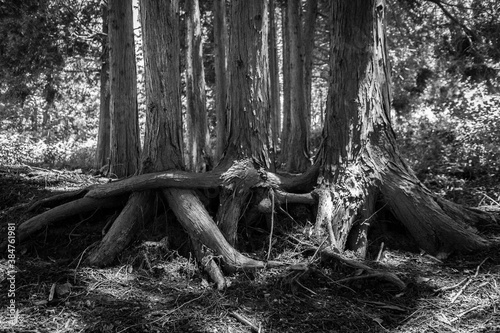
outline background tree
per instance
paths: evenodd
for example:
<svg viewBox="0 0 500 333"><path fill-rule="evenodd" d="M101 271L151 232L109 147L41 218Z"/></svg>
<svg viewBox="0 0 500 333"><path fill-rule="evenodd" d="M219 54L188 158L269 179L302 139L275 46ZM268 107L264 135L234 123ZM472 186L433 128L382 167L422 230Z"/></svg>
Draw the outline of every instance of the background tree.
<svg viewBox="0 0 500 333"><path fill-rule="evenodd" d="M308 0L306 4L304 19L303 21L302 38L301 46L303 51L303 67L304 82L303 86L304 92L304 100L305 112L307 121L306 126L307 131L308 145L310 140L312 104L312 77L313 57L315 45L315 38L316 18L318 11L318 0Z"/></svg>
<svg viewBox="0 0 500 333"><path fill-rule="evenodd" d="M102 21L102 31L103 35L101 44L102 44L100 80L99 127L94 168L98 170L103 166L109 163L110 153L110 98L109 75L109 58L108 35L108 10L107 5L101 3Z"/></svg>
<svg viewBox="0 0 500 333"><path fill-rule="evenodd" d="M215 43L214 52L215 80L215 101L216 117L217 121L216 126L216 149L214 159L218 160L222 157L226 142L227 136L227 124L226 101L227 92L226 77L227 77L226 72L227 66L226 59L227 39L228 41L227 32L226 7L225 0L214 0L213 2L214 10L214 45Z"/></svg>
<svg viewBox="0 0 500 333"><path fill-rule="evenodd" d="M202 45L202 37L200 15L200 10L198 0L185 0L186 14L186 42L187 46L186 55L186 120L187 136L186 134L189 165L190 169L196 171L202 171L206 169L211 151L209 145L205 90L205 78L203 62Z"/></svg>
<svg viewBox="0 0 500 333"><path fill-rule="evenodd" d="M137 102L137 86L135 52L133 29L132 3L128 1L109 0L109 34L110 56L110 96L111 133L110 138L111 148L110 171L119 178L132 175L137 171L140 157L139 134Z"/></svg>
<svg viewBox="0 0 500 333"><path fill-rule="evenodd" d="M304 91L304 68L301 41L301 32L302 28L301 21L301 0L292 0L287 2L288 14L288 30L290 44L289 48L290 56L290 133L293 133L284 144L288 145L286 160L286 170L292 172L304 172L311 163L309 159L307 118Z"/></svg>

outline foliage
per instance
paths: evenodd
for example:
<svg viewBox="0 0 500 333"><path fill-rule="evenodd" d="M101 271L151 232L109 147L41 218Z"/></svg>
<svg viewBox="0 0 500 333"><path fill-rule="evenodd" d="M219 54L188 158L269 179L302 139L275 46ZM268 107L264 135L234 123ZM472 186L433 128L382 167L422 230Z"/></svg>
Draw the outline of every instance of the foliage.
<svg viewBox="0 0 500 333"><path fill-rule="evenodd" d="M84 57L90 54L98 55L101 36L95 32L99 9L98 1L83 1L79 0L65 1L41 1L31 0L21 1L0 1L0 32L5 38L0 39L0 71L2 78L2 97L4 101L21 102L33 92L34 84L41 76L57 75L64 65L67 57Z"/></svg>
<svg viewBox="0 0 500 333"><path fill-rule="evenodd" d="M453 94L433 100L432 103L424 103L415 105L410 116L399 116L395 121L399 144L402 153L417 172L418 176L430 187L439 188L443 195L453 195L452 192L463 191L467 181L482 185L490 185L499 181L500 162L500 94L488 93L491 89L486 83L478 84L468 81L455 81ZM499 193L494 192L490 195L497 197ZM474 202L478 203L479 197Z"/></svg>

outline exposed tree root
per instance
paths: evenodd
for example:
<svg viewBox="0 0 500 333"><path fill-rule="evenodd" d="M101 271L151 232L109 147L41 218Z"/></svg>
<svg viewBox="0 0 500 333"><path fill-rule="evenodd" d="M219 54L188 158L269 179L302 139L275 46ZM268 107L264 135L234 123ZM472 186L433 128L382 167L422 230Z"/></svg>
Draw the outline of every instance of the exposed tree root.
<svg viewBox="0 0 500 333"><path fill-rule="evenodd" d="M372 268L365 264L357 260L350 259L340 254L335 252L331 249L327 247L322 247L321 249L315 248L311 248L313 249L321 254L324 260L332 259L353 268L362 270L372 277L375 277L383 279L393 284L399 288L402 289L406 288L406 284L393 273Z"/></svg>
<svg viewBox="0 0 500 333"><path fill-rule="evenodd" d="M62 193L62 194L52 196L38 201L31 205L28 209L29 212L34 212L39 210L42 208L52 208L72 201L84 197L94 186L89 187L74 191Z"/></svg>
<svg viewBox="0 0 500 333"><path fill-rule="evenodd" d="M212 171L201 173L193 173L181 171L174 171L150 173L144 174L105 184L99 185L91 189L86 195L87 197L98 198L110 197L138 191L166 188L207 189L216 188L222 185L223 181L222 176L226 170L218 168ZM318 165L313 165L309 170L302 174L298 175L282 175L264 171L262 170L266 183L285 191L297 193L306 193L313 190L319 169ZM250 168L254 169L253 165L245 164ZM263 181L257 178L251 178L261 182ZM246 161L234 163L248 163ZM255 183L250 186L255 186L259 183Z"/></svg>
<svg viewBox="0 0 500 333"><path fill-rule="evenodd" d="M50 200L46 199L33 207L39 207L77 198L54 208L27 221L18 227L18 236L21 241L51 223L70 218L74 215L98 209L123 205L126 197L117 195L136 191L130 197L127 204L104 237L100 245L88 258L89 264L101 266L108 265L128 244L140 226L140 222L149 220L149 214L154 210L149 189L161 189L177 219L190 236L196 257L216 284L218 289L223 289L226 283L218 263L228 272L268 267L283 266L280 262L259 260L247 257L235 249L238 222L247 209L252 194L257 193L252 200L250 212L256 216L264 214L269 222L275 211L274 204L298 203L312 205L318 203L316 222L316 240L324 239L324 229L332 247L319 249L321 254L367 272L371 276L381 277L402 288L405 284L392 274L378 271L340 254L346 249L352 250L361 258L366 257L368 241L368 230L377 216L376 205L380 210L387 209L408 229L420 247L431 254L442 257L453 251L469 251L487 246L489 242L478 235L473 227L482 225L491 220L488 214L472 209L466 209L434 196L413 177L400 167L380 167L378 172L373 164L367 165L360 162L337 174L337 181L334 185L324 182L312 193L294 193L286 192L291 190L299 192L309 188L311 175L317 175L317 167L313 166L306 176L286 177L267 172L256 165L250 160L243 160L236 163L224 173L217 171L200 174L181 172L165 172L141 175L124 180L78 191ZM215 188L223 185L223 194L218 212L219 228L193 190ZM274 220L269 227L274 228Z"/></svg>
<svg viewBox="0 0 500 333"><path fill-rule="evenodd" d="M143 224L151 219L153 210L152 195L148 190L144 192L138 192L131 195L126 205L122 210L120 214L116 219L96 249L91 254L88 259L89 264L102 267L111 264L118 254L122 252L134 237L142 222Z"/></svg>
<svg viewBox="0 0 500 333"><path fill-rule="evenodd" d="M103 208L112 208L122 206L126 203L126 198L120 196L102 200L84 197L61 205L51 209L30 219L19 225L17 232L18 241L23 241L33 234L42 229L50 224L55 222L67 220L78 214L86 213L96 211Z"/></svg>
<svg viewBox="0 0 500 333"><path fill-rule="evenodd" d="M477 223L478 214L472 214L470 210L462 209L458 210L455 205L441 199L437 200L417 179L411 176L403 169L392 164L382 174L381 193L385 201L396 218L408 229L420 248L439 258L444 258L453 252L468 252L484 248L490 245L489 241L480 236L471 225Z"/></svg>
<svg viewBox="0 0 500 333"><path fill-rule="evenodd" d="M195 255L198 261L202 266L205 271L210 277L215 284L218 290L223 290L226 286L226 282L223 274L220 268L214 260L214 256L211 250L202 245L199 241L193 240L192 239L192 243Z"/></svg>
<svg viewBox="0 0 500 333"><path fill-rule="evenodd" d="M165 189L163 192L167 199L172 210L173 210L179 221L193 239L199 241L206 246L214 251L216 256L220 256L224 264L224 268L230 271L237 270L254 269L258 268L282 266L284 264L277 262L267 262L267 263L244 256L230 245L221 232L211 217L206 211L198 197L189 190L181 189Z"/></svg>

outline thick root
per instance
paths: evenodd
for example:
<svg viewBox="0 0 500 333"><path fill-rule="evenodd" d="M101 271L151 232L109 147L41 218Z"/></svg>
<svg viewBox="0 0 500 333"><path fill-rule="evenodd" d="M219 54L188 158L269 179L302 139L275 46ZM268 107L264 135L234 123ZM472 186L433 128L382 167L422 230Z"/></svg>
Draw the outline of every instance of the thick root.
<svg viewBox="0 0 500 333"><path fill-rule="evenodd" d="M121 197L116 197L105 200L101 200L84 197L80 199L63 204L36 216L26 221L19 226L17 232L18 240L22 241L47 226L53 223L66 220L74 216L79 214L93 212L105 208L112 208L122 206L126 203L125 198Z"/></svg>
<svg viewBox="0 0 500 333"><path fill-rule="evenodd" d="M225 238L196 195L192 191L181 189L165 189L163 192L167 199L172 210L173 210L179 221L193 240L197 240L209 248L214 251L215 255L220 256L227 270L239 270L263 268L267 266L273 267L276 266L281 266L281 264L276 262L269 262L265 263L259 260L252 259L243 255L232 247Z"/></svg>
<svg viewBox="0 0 500 333"><path fill-rule="evenodd" d="M468 252L484 248L490 245L489 241L478 235L476 230L471 227L472 222L467 225L466 221L473 221L472 217L465 208L457 209L456 205L452 205L441 199L437 201L417 180L398 169L390 168L383 176L381 191L385 201L396 218L408 229L420 248L439 258L444 258L453 252Z"/></svg>
<svg viewBox="0 0 500 333"><path fill-rule="evenodd" d="M139 192L131 195L127 204L113 223L111 227L95 251L91 254L87 260L90 265L102 267L111 264L118 254L122 252L134 237L139 227L140 222L145 222L149 220L152 214L153 207L150 192Z"/></svg>

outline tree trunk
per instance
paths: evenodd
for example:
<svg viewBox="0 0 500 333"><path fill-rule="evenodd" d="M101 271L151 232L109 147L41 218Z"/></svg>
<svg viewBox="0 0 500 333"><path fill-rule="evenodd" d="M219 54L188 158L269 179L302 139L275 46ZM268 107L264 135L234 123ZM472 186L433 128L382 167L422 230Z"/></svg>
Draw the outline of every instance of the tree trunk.
<svg viewBox="0 0 500 333"><path fill-rule="evenodd" d="M180 110L179 48L178 25L178 4L176 0L171 1L166 5L153 0L141 0L140 7L145 66L146 105L147 103L146 129L140 174L156 171L182 168L182 126ZM89 263L93 265L102 266L110 264L114 259L132 240L140 225L151 219L153 209L151 204L153 192L134 192L130 197L125 207L115 221L98 247L89 258ZM162 73L170 73L173 75L162 75ZM173 46L165 48L166 44Z"/></svg>
<svg viewBox="0 0 500 333"><path fill-rule="evenodd" d="M287 6L289 5L285 2L283 5L281 14L282 20L281 30L282 34L282 58L283 92L283 119L281 139L281 148L280 165L286 165L287 161L289 147L288 144L291 122L290 117L290 40L288 32L288 11Z"/></svg>
<svg viewBox="0 0 500 333"><path fill-rule="evenodd" d="M299 0L291 0L287 2L288 8L288 31L290 44L289 48L290 54L290 132L294 135L290 135L287 142L288 148L286 160L286 170L290 172L303 172L310 166L309 153L307 145L308 138L307 119L304 94L303 58L301 48L301 1Z"/></svg>
<svg viewBox="0 0 500 333"><path fill-rule="evenodd" d="M275 0L270 0L269 7L269 50L270 83L270 93L271 115L271 131L273 158L271 167L274 172L277 153L277 147L279 143L279 138L281 134L281 106L280 97L279 74L279 68L277 46L276 35Z"/></svg>
<svg viewBox="0 0 500 333"><path fill-rule="evenodd" d="M251 158L269 168L270 162L268 151L269 147L270 101L269 96L270 76L269 67L268 39L269 25L268 0L260 0L252 1L236 0L231 3L231 15L230 22L232 22L229 45L229 75L228 112L230 113L229 132L226 154L220 167L227 169L235 160ZM237 200L233 200L234 191L239 191L234 184L227 184L221 195L221 208L218 213L218 223L226 238L233 245L235 241L237 225L249 193L243 190Z"/></svg>
<svg viewBox="0 0 500 333"><path fill-rule="evenodd" d="M451 212L423 186L399 155L390 122L390 73L387 55L384 25L386 7L384 1L353 0L348 2L341 1L333 3L331 14L333 22L331 46L331 68L332 74L325 118L324 141L319 156L322 171L320 175L319 201L325 203L318 207L317 226L325 226L333 246L342 251L349 244L362 256L366 251L366 229L376 217L377 210L388 209L398 221L404 225L420 248L434 255L443 257L454 251L466 251L484 247L489 243L479 236L467 223L479 217L468 214L465 210Z"/></svg>
<svg viewBox="0 0 500 333"><path fill-rule="evenodd" d="M215 105L217 122L216 127L217 138L216 144L215 161L219 161L223 154L227 140L227 120L226 105L227 94L226 75L226 57L227 37L226 14L225 0L213 0L214 10L214 40L215 46L214 50L215 72Z"/></svg>
<svg viewBox="0 0 500 333"><path fill-rule="evenodd" d="M307 122L306 127L308 135L308 140L310 139L312 104L311 96L312 82L312 70L313 60L314 42L316 19L318 7L318 0L308 0L306 6L306 14L304 20L303 27L302 42L304 66L303 72L304 76L304 82L303 86L304 92L304 102L306 118Z"/></svg>
<svg viewBox="0 0 500 333"><path fill-rule="evenodd" d="M205 89L205 79L203 63L200 12L198 0L185 0L187 30L186 31L186 42L187 46L186 57L186 122L187 133L188 168L194 171L206 171L208 156L210 154L207 120Z"/></svg>
<svg viewBox="0 0 500 333"><path fill-rule="evenodd" d="M111 129L110 141L111 145L111 172L119 178L129 176L135 173L138 169L140 152L137 103L136 70L133 25L132 5L131 1L109 0L109 34L110 56L110 91L111 97L110 101Z"/></svg>
<svg viewBox="0 0 500 333"><path fill-rule="evenodd" d="M99 123L97 145L94 167L97 170L109 163L110 153L110 98L109 75L109 59L108 36L108 10L107 6L103 4L101 6L103 26L102 24L103 35L101 44L102 50L101 59L100 82L100 102Z"/></svg>

